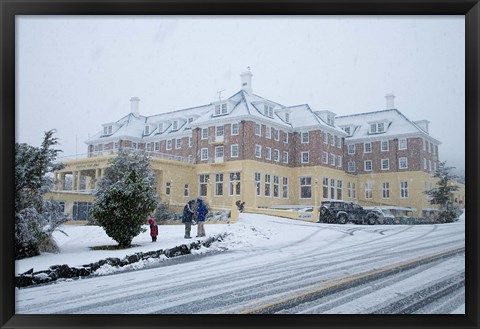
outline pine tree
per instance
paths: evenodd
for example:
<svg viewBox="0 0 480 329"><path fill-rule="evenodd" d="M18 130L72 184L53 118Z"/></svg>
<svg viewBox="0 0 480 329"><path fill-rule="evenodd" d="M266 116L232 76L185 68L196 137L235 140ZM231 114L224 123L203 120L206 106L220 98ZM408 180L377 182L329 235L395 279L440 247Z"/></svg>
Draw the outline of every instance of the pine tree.
<svg viewBox="0 0 480 329"><path fill-rule="evenodd" d="M34 147L24 143L15 143L15 258L20 259L37 255L42 251L56 251L56 246L53 240L52 233L67 219L64 215L58 202L48 200L44 200L44 194L52 189L53 181L50 173L65 166L54 162L60 150L52 148L58 144L58 139L53 137L55 130L46 132L41 147Z"/></svg>
<svg viewBox="0 0 480 329"><path fill-rule="evenodd" d="M129 247L134 237L138 235L143 231L142 225L146 223L149 215L157 207L157 198L154 173L151 169L148 157L140 154L130 155L126 151L121 151L118 156L109 161L109 165L105 170L105 174L99 182L99 187L95 195L95 199L92 209L92 213L98 224L104 228L107 235L116 241L122 247Z"/></svg>
<svg viewBox="0 0 480 329"><path fill-rule="evenodd" d="M451 222L458 215L457 210L449 204L450 194L455 191L459 190L458 186L453 184L456 178L457 177L450 172L455 167L447 167L445 162L440 162L437 170L434 175L435 178L438 178L437 187L431 189L424 192L430 199L430 203L433 205L440 205L438 217L441 222Z"/></svg>

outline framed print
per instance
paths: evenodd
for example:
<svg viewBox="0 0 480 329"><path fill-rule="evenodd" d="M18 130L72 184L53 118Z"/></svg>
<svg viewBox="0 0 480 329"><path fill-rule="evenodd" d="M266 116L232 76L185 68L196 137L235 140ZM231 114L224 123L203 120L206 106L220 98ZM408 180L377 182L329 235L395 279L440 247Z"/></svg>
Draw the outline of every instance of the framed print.
<svg viewBox="0 0 480 329"><path fill-rule="evenodd" d="M478 328L478 208L479 8L478 1L277 1L101 1L17 1L1 1L1 174L0 328L251 328L426 328Z"/></svg>

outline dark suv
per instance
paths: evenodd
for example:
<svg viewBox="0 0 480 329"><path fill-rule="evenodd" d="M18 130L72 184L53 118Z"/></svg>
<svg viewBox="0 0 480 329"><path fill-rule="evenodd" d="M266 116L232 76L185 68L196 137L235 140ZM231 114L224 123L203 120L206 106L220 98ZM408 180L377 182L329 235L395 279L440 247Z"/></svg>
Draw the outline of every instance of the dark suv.
<svg viewBox="0 0 480 329"><path fill-rule="evenodd" d="M335 223L344 224L350 221L359 224L368 224L372 225L378 223L378 216L375 212L370 210L366 210L356 203L338 200L339 201L322 201L320 209L319 220L318 222L329 223Z"/></svg>

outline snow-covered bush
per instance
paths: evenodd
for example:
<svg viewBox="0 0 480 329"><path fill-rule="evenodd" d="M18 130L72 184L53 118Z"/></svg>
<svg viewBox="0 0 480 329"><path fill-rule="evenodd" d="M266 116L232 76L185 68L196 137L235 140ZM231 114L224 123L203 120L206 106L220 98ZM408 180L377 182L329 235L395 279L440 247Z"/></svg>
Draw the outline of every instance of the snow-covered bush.
<svg viewBox="0 0 480 329"><path fill-rule="evenodd" d="M51 189L53 182L50 174L54 171L63 168L63 164L54 163L59 150L53 149L54 145L58 144L58 140L53 137L55 130L46 132L41 147L34 147L24 143L15 143L15 258L20 259L37 255L42 251L56 251L56 246L52 234L58 226L67 220L58 203L54 201L44 200L43 195Z"/></svg>
<svg viewBox="0 0 480 329"><path fill-rule="evenodd" d="M105 229L107 235L119 243L120 247L129 247L133 238L141 233L144 228L142 228L151 212L155 210L157 206L157 198L154 174L150 166L150 161L146 155L138 153L130 156L127 152L121 151L118 156L109 161L109 165L105 170L105 174L99 182L99 187L95 195L95 199L92 209L92 213L97 223Z"/></svg>

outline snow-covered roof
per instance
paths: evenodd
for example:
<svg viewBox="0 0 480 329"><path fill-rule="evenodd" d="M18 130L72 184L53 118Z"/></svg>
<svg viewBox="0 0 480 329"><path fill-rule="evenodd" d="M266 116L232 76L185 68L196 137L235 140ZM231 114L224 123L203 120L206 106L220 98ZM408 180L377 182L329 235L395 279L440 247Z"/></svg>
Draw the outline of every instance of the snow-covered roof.
<svg viewBox="0 0 480 329"><path fill-rule="evenodd" d="M368 139L380 139L412 135L420 135L425 138L427 138L439 144L441 143L433 138L424 130L412 121L405 117L401 112L396 109L389 109L387 110L383 110L365 113L343 116L337 116L335 119L335 124L340 127L351 127L351 135L345 139L347 140ZM383 123L384 132L371 133L370 129L371 125L375 123Z"/></svg>

